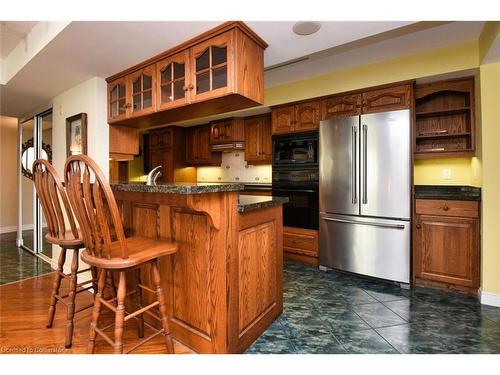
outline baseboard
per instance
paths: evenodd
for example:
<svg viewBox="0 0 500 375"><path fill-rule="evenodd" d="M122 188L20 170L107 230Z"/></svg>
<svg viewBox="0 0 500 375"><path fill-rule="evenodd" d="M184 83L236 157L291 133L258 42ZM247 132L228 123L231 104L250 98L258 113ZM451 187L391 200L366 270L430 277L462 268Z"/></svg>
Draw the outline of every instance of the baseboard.
<svg viewBox="0 0 500 375"><path fill-rule="evenodd" d="M4 227L0 227L0 234L15 232L16 232L18 227L16 226L6 226Z"/></svg>
<svg viewBox="0 0 500 375"><path fill-rule="evenodd" d="M10 226L0 227L0 234L6 233L10 233L15 232L18 230L18 226L17 225L15 226ZM26 224L22 226L22 230L33 230L34 226L33 224ZM42 224L42 228L46 228L48 226L45 224L46 223Z"/></svg>
<svg viewBox="0 0 500 375"><path fill-rule="evenodd" d="M6 233L10 233L15 232L18 230L18 226L17 225L15 226L10 226L0 227L0 234ZM33 224L26 224L22 226L22 230L31 230L34 228Z"/></svg>
<svg viewBox="0 0 500 375"><path fill-rule="evenodd" d="M500 294L489 293L485 292L481 292L481 304L493 306L498 307L500 307Z"/></svg>

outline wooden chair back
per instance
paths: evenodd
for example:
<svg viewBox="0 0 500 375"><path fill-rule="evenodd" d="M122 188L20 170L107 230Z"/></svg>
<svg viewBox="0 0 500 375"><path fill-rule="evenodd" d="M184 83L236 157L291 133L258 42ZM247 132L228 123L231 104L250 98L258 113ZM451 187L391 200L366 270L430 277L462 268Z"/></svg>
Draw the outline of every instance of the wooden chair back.
<svg viewBox="0 0 500 375"><path fill-rule="evenodd" d="M85 155L76 155L67 159L64 170L66 187L70 202L80 227L85 247L93 257L109 259L120 257L124 259L128 258L128 254L121 217L111 187L98 166L92 159ZM113 247L119 246L119 253L111 254L111 243L116 242Z"/></svg>
<svg viewBox="0 0 500 375"><path fill-rule="evenodd" d="M67 230L64 213L65 212L72 234L76 240L79 236L78 231L74 219L72 209L65 190L57 173L51 164L47 160L39 159L33 163L33 174L35 189L39 198L45 217L49 231L50 237L65 240Z"/></svg>

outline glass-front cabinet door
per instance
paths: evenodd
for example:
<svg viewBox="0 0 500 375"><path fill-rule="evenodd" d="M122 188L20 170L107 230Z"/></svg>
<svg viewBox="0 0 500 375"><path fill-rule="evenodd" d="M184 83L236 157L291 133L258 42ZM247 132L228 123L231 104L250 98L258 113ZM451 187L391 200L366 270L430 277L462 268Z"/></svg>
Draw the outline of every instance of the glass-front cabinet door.
<svg viewBox="0 0 500 375"><path fill-rule="evenodd" d="M158 103L158 110L161 110L187 104L189 95L188 96L189 84L187 75L190 70L188 65L189 63L189 51L187 50L165 59L157 63L156 67L158 87L157 93Z"/></svg>
<svg viewBox="0 0 500 375"><path fill-rule="evenodd" d="M190 87L190 97L192 102L198 101L220 96L233 91L233 62L232 55L233 55L231 39L232 35L231 32L226 32L203 43L198 44L191 49L191 60L193 72L193 88Z"/></svg>
<svg viewBox="0 0 500 375"><path fill-rule="evenodd" d="M142 69L130 74L128 83L129 89L129 102L127 103L128 115L134 117L151 113L155 111L156 85L155 67L153 64Z"/></svg>
<svg viewBox="0 0 500 375"><path fill-rule="evenodd" d="M121 120L125 118L127 113L126 78L124 77L108 83L108 123Z"/></svg>

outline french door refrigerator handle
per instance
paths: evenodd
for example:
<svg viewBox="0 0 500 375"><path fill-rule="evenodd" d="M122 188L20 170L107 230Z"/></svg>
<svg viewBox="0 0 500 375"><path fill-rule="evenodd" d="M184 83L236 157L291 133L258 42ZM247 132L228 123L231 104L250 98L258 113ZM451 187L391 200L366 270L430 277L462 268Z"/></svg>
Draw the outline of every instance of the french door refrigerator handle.
<svg viewBox="0 0 500 375"><path fill-rule="evenodd" d="M353 126L352 129L352 154L351 177L351 184L352 204L356 204L358 200L357 191L357 126Z"/></svg>
<svg viewBox="0 0 500 375"><path fill-rule="evenodd" d="M367 194L367 134L368 128L366 124L363 124L363 138L362 136L363 144L362 156L363 158L363 196L362 201L363 205L368 203Z"/></svg>
<svg viewBox="0 0 500 375"><path fill-rule="evenodd" d="M360 221L344 219L336 218L325 217L321 217L321 219L328 221L339 222L344 223L355 224L373 226L379 227L383 227L397 229L404 229L405 227L404 225L398 224L394 224L382 223L372 222Z"/></svg>

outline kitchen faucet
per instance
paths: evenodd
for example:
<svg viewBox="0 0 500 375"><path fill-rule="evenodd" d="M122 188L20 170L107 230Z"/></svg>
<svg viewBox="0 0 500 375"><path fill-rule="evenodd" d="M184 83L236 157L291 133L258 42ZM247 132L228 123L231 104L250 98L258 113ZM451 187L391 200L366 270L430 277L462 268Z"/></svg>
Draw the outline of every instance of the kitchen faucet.
<svg viewBox="0 0 500 375"><path fill-rule="evenodd" d="M156 185L156 181L158 177L162 176L162 174L160 170L158 170L162 168L162 166L160 165L151 170L148 174L147 177L146 185Z"/></svg>

